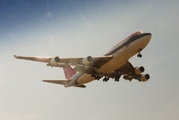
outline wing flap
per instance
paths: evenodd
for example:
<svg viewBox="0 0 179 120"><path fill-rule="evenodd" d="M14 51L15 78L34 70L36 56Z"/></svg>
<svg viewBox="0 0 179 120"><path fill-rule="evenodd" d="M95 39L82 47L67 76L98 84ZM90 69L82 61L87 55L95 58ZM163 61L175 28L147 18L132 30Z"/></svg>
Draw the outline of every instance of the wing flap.
<svg viewBox="0 0 179 120"><path fill-rule="evenodd" d="M71 65L75 65L79 64L83 65L83 61L82 63L83 59L86 59L83 57L79 57L81 58L60 58L60 62L65 63L67 63ZM88 65L96 65L96 61L98 63L102 62L100 63L104 63L105 61L105 63L112 59L113 57L111 54L110 56L106 56L92 57L93 60L91 64Z"/></svg>

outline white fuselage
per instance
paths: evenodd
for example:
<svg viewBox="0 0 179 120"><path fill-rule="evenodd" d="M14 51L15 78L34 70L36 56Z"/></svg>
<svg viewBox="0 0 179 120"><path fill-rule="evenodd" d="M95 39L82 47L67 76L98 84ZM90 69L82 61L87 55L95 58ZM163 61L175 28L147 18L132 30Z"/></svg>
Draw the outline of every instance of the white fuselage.
<svg viewBox="0 0 179 120"><path fill-rule="evenodd" d="M104 64L104 65L97 69L97 72L102 73L108 74L114 71L119 68L123 65L133 56L138 53L139 53L140 48L142 50L143 50L149 42L151 37L151 35L148 35L144 36L140 38L136 39L131 42L128 43L130 44L125 44L125 46L119 47L125 42L129 39L124 40L121 44L117 45L116 48L118 47L120 49L118 49L113 53L111 54L113 57L110 61ZM91 77L91 74L81 73L79 73L74 76L74 79L75 77L77 83L80 85L80 84L84 84L90 82L94 80L94 77ZM73 77L72 78L73 80Z"/></svg>

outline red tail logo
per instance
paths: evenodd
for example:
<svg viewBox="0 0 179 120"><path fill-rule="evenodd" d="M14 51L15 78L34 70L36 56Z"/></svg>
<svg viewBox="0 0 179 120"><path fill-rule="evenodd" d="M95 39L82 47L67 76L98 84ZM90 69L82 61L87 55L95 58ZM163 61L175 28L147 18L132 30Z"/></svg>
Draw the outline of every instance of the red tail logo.
<svg viewBox="0 0 179 120"><path fill-rule="evenodd" d="M69 67L65 67L63 68L65 76L66 79L70 79L71 77L77 73L71 66L67 66Z"/></svg>

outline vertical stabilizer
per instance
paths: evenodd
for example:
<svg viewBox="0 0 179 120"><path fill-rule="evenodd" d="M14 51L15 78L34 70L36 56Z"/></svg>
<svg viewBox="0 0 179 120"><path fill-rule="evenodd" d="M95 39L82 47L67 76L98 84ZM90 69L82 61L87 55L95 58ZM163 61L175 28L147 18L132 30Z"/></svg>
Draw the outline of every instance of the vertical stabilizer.
<svg viewBox="0 0 179 120"><path fill-rule="evenodd" d="M71 77L77 73L70 65L63 67L64 72L65 76L65 78L69 80Z"/></svg>

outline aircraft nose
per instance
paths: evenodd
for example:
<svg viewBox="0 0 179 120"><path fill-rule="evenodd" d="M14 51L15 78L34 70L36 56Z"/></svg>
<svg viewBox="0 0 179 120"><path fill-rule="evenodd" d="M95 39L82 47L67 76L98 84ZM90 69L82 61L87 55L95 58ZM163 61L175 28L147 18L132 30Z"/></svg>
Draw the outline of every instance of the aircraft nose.
<svg viewBox="0 0 179 120"><path fill-rule="evenodd" d="M150 33L143 33L143 36L152 36L152 34Z"/></svg>
<svg viewBox="0 0 179 120"><path fill-rule="evenodd" d="M149 41L151 39L152 35L151 33L146 33L146 36L149 37Z"/></svg>
<svg viewBox="0 0 179 120"><path fill-rule="evenodd" d="M144 41L146 41L147 45L150 40L151 40L152 34L150 33L143 33L144 38L145 36Z"/></svg>
<svg viewBox="0 0 179 120"><path fill-rule="evenodd" d="M151 38L152 34L150 33L142 33L133 37L135 40L140 40L141 37L143 41L149 42Z"/></svg>

